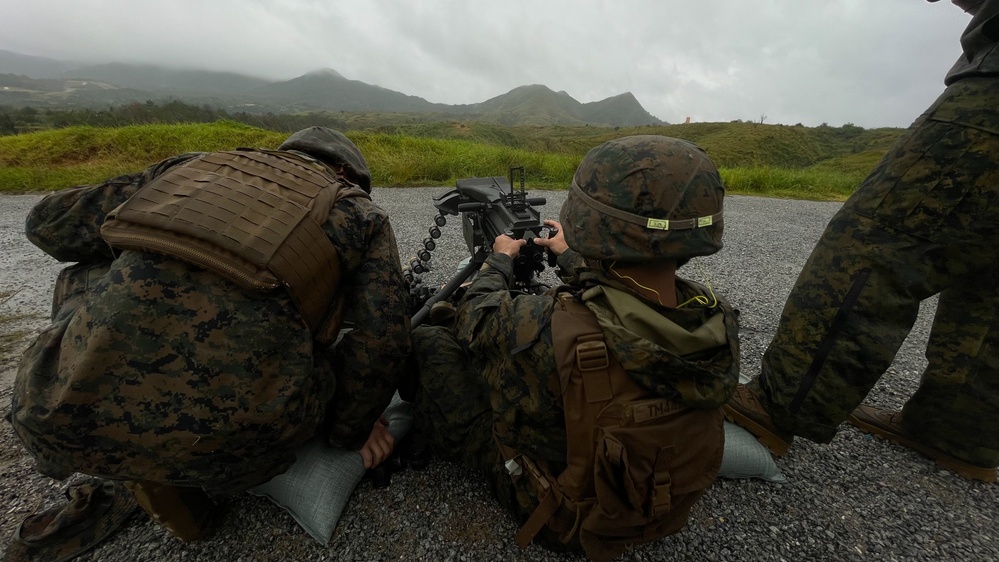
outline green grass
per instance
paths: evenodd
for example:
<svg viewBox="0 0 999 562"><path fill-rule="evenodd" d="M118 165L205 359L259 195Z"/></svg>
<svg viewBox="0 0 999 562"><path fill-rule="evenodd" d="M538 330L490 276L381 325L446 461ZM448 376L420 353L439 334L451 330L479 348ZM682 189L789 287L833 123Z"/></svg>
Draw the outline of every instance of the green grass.
<svg viewBox="0 0 999 562"><path fill-rule="evenodd" d="M73 185L95 183L112 176L139 171L160 160L179 153L230 149L242 146L274 148L284 140L285 135L230 122L218 122L208 125L151 125L111 128L77 127L0 137L0 192L50 191Z"/></svg>
<svg viewBox="0 0 999 562"><path fill-rule="evenodd" d="M364 154L372 171L374 186L430 186L449 185L463 177L505 175L511 166L525 166L529 173L531 185L536 188L556 188L567 184L579 160L575 156L559 153L539 152L466 140L419 138L405 135L375 134L359 134L350 135Z"/></svg>
<svg viewBox="0 0 999 562"><path fill-rule="evenodd" d="M567 189L576 166L587 150L607 140L633 134L658 134L687 139L704 148L720 168L729 193L825 200L843 200L852 192L898 135L898 130L764 125L756 123L711 123L623 128L545 126L533 127L505 127L489 123L435 122L374 125L366 129L345 131L366 156L373 175L373 185L391 187L452 185L460 177L506 175L510 166L526 166L528 189ZM162 159L182 152L224 150L239 147L276 148L288 135L229 121L206 124L143 125L114 128L76 127L0 137L0 192L11 193L55 190L74 185L92 184L120 174L137 172Z"/></svg>
<svg viewBox="0 0 999 562"><path fill-rule="evenodd" d="M789 169L765 167L753 167L751 168L722 168L720 172L728 193L782 198L837 201L845 200L856 189L864 175L846 174L818 169Z"/></svg>

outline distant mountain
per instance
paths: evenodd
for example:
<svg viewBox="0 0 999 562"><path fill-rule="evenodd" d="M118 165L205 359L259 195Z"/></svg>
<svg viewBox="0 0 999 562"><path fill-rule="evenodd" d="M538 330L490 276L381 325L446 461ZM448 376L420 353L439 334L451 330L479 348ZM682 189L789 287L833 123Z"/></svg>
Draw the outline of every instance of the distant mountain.
<svg viewBox="0 0 999 562"><path fill-rule="evenodd" d="M506 125L539 125L554 124L571 126L589 124L612 126L632 126L665 123L647 112L630 92L595 102L582 104L563 91L555 92L544 85L530 85L516 88L507 93L478 104L471 106L471 112Z"/></svg>
<svg viewBox="0 0 999 562"><path fill-rule="evenodd" d="M527 125L559 124L564 125L580 125L586 123L576 115L576 110L581 104L563 91L557 93L542 85L529 85L516 88L507 93L474 105L474 112L493 117L501 124L508 125L520 124Z"/></svg>
<svg viewBox="0 0 999 562"><path fill-rule="evenodd" d="M149 65L132 65L117 63L111 63L67 70L62 73L62 77L101 81L121 87L151 92L173 93L178 95L193 94L231 95L244 92L268 84L267 80L233 73L190 70L175 70Z"/></svg>
<svg viewBox="0 0 999 562"><path fill-rule="evenodd" d="M0 74L12 74L28 76L39 79L61 78L66 71L78 68L80 64L43 57L26 55L0 49Z"/></svg>
<svg viewBox="0 0 999 562"><path fill-rule="evenodd" d="M645 110L631 92L627 92L600 101L583 104L580 109L580 115L586 121L592 123L605 123L622 126L637 126L649 124L665 124Z"/></svg>
<svg viewBox="0 0 999 562"><path fill-rule="evenodd" d="M296 110L318 109L341 111L372 112L446 112L450 106L443 104L434 104L420 97L408 95L355 80L349 80L333 69L321 69L284 82L277 82L264 85L247 92L251 95L276 104L293 104Z"/></svg>
<svg viewBox="0 0 999 562"><path fill-rule="evenodd" d="M109 104L121 104L150 99L147 92L125 88L121 88L97 81L56 79L36 79L14 74L0 74L0 106L67 107L105 107Z"/></svg>
<svg viewBox="0 0 999 562"><path fill-rule="evenodd" d="M149 65L116 64L86 65L26 55L0 50L0 106L69 107L101 108L108 105L135 102L176 100L234 111L284 113L319 111L439 114L442 119L455 117L513 125L571 125L628 126L666 124L647 112L630 92L595 102L581 104L564 91L555 92L543 85L522 86L481 103L460 105L433 103L421 98L348 78L331 69L321 69L287 81L270 81L234 73L171 69Z"/></svg>

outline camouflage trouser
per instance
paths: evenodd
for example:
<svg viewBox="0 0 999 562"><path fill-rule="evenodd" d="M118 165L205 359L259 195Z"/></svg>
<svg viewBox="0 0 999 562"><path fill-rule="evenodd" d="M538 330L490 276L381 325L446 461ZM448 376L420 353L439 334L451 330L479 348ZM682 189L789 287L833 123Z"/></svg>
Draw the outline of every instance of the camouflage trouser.
<svg viewBox="0 0 999 562"><path fill-rule="evenodd" d="M415 426L430 443L435 455L446 460L460 463L486 473L492 473L498 463L498 451L492 438L492 410L490 404L490 389L480 370L473 368L470 357L454 336L451 328L443 326L421 326L413 331L413 347L419 364L420 382L416 403Z"/></svg>
<svg viewBox="0 0 999 562"><path fill-rule="evenodd" d="M78 264L64 268L57 277L54 288L50 318L57 326L64 325L81 305L88 289L99 281L108 271L111 265L108 261L83 264ZM39 473L61 481L71 476L75 471L69 467L50 461L43 455L35 455L35 466Z"/></svg>
<svg viewBox="0 0 999 562"><path fill-rule="evenodd" d="M118 480L145 480L181 486L200 487L213 496L241 492L282 472L294 461L294 450L312 436L327 400L324 395L311 401L296 397L292 406L272 415L254 399L264 394L255 387L269 380L277 381L264 391L276 395L299 369L270 374L247 368L248 386L238 386L233 377L219 377L227 386L206 389L202 373L192 368L190 378L160 376L155 369L146 368L150 355L138 353L130 358L136 366L124 377L118 364L110 363L116 371L110 375L87 368L76 368L73 341L99 338L105 316L94 315L93 300L109 285L108 278L121 270L109 262L69 266L58 275L53 295L52 324L41 332L22 357L13 388L11 424L22 443L35 459L38 472L60 480L76 472ZM239 391L245 414L232 407L217 408L210 402L233 388ZM319 355L307 359L316 372L333 372L328 360ZM225 357L236 357L244 349L226 345ZM261 338L246 337L250 348L260 347ZM209 422L200 425L199 413L210 412ZM84 335L73 336L73 325L80 325ZM190 437L197 430L205 436ZM254 426L256 415L263 421Z"/></svg>
<svg viewBox="0 0 999 562"><path fill-rule="evenodd" d="M956 82L909 128L827 226L800 275L786 303L776 336L764 356L761 376L754 384L778 426L818 442L831 441L837 427L864 398L889 366L916 319L920 302L939 293L939 300L926 354L928 363L919 388L902 409L905 428L915 436L958 457L983 466L999 466L999 340L997 280L999 276L999 100L999 78L977 78Z"/></svg>
<svg viewBox="0 0 999 562"><path fill-rule="evenodd" d="M493 412L490 399L492 389L482 372L456 338L450 326L421 326L413 331L413 345L420 371L420 383L416 403L414 426L430 444L435 455L442 459L461 464L473 469L485 478L499 504L513 513L523 523L538 501L527 491L530 486L527 479L521 479L518 487L503 466L501 455L493 436ZM566 547L545 541L540 536L537 540L550 549L562 550Z"/></svg>

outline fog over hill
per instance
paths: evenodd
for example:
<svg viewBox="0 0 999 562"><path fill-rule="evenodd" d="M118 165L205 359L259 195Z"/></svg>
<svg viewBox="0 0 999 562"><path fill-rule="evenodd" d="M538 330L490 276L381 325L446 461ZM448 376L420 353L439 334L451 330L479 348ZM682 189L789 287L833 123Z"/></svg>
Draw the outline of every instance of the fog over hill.
<svg viewBox="0 0 999 562"><path fill-rule="evenodd" d="M286 81L272 81L235 73L174 69L156 66L115 63L86 65L0 50L0 106L65 108L70 107L104 108L108 105L135 102L175 100L232 110L262 113L289 113L325 111L438 114L510 125L572 125L623 126L656 125L665 123L645 110L635 96L626 92L595 102L581 103L564 91L556 92L541 84L522 86L480 103L460 105L434 103L422 98L345 77L334 69L319 69Z"/></svg>

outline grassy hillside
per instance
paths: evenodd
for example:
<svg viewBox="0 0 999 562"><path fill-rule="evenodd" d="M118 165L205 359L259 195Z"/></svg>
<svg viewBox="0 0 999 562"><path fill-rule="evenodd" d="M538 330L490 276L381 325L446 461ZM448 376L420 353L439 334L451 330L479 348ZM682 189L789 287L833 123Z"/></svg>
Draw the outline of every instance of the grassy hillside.
<svg viewBox="0 0 999 562"><path fill-rule="evenodd" d="M866 130L856 127L795 127L749 123L706 123L625 128L577 127L512 127L476 122L436 122L383 124L387 121L367 117L371 122L362 130L346 129L346 133L360 148L368 160L375 185L390 187L452 185L458 177L505 175L510 165L526 165L529 188L566 189L579 161L589 148L610 139L635 134L659 134L687 139L703 147L720 167L729 192L810 199L841 200L850 194L900 133L897 129ZM0 137L0 192L44 191L97 182L111 176L137 171L159 160L181 152L222 150L245 146L276 148L288 135L228 121L206 124L142 125L114 128L76 127Z"/></svg>

